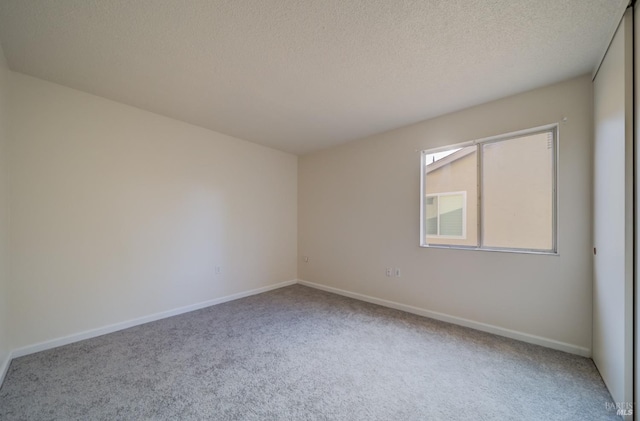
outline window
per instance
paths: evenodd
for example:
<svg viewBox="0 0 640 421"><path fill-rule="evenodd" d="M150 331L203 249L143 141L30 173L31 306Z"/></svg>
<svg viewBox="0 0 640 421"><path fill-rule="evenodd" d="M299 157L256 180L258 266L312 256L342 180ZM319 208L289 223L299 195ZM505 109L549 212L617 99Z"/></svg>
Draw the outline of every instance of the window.
<svg viewBox="0 0 640 421"><path fill-rule="evenodd" d="M549 126L422 152L421 191L421 246L451 247L477 249L556 253L556 223L557 125Z"/></svg>
<svg viewBox="0 0 640 421"><path fill-rule="evenodd" d="M427 194L425 200L425 223L427 235L431 237L450 238L465 238L466 218L466 192L462 192Z"/></svg>

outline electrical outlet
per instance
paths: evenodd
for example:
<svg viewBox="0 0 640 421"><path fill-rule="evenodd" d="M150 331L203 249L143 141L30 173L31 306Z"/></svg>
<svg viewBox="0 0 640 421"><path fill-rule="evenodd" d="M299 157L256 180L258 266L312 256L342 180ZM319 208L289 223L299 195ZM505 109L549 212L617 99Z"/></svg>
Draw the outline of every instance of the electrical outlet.
<svg viewBox="0 0 640 421"><path fill-rule="evenodd" d="M393 273L393 269L391 267L387 267L386 270L386 275L387 277L391 277Z"/></svg>
<svg viewBox="0 0 640 421"><path fill-rule="evenodd" d="M397 277L401 277L401 272L400 268L395 268L395 276Z"/></svg>

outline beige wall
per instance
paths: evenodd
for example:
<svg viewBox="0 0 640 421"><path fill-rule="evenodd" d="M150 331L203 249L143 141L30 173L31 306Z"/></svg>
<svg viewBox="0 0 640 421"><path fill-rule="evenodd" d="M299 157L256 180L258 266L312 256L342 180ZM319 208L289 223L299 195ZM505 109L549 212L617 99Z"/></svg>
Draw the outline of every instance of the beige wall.
<svg viewBox="0 0 640 421"><path fill-rule="evenodd" d="M7 150L7 128L8 120L7 115L8 83L9 71L5 61L4 55L0 46L0 383L2 379L4 364L8 363L8 359L11 348L11 344L9 339L8 322L8 300L7 296L8 284L8 218L8 198L7 179L8 173Z"/></svg>
<svg viewBox="0 0 640 421"><path fill-rule="evenodd" d="M304 280L540 337L570 345L588 352L591 346L591 326L592 272L591 237L592 88L590 78L586 76L486 104L301 157L299 161L298 207L299 211L299 254L309 256L309 263L299 263L299 278ZM568 120L560 125L559 210L559 256L426 248L419 248L420 150L511 132L561 121L564 116ZM403 276L390 278L385 276L385 267L399 267Z"/></svg>
<svg viewBox="0 0 640 421"><path fill-rule="evenodd" d="M299 278L590 349L591 283L590 225L591 85L587 76L473 108L302 157L296 181L296 157L30 77L11 72L10 164L11 256L11 348L15 348L295 278L296 274L296 223L300 255L310 255L310 263L300 263ZM560 121L563 116L569 120L561 125L560 206L560 253L559 257L419 248L419 155L417 151ZM384 277L387 265L403 269L401 278ZM219 264L223 274L213 274Z"/></svg>
<svg viewBox="0 0 640 421"><path fill-rule="evenodd" d="M289 280L296 279L297 157L27 76L11 72L10 170L11 252L11 323L14 348L20 347ZM214 266L221 266L222 274L215 275Z"/></svg>

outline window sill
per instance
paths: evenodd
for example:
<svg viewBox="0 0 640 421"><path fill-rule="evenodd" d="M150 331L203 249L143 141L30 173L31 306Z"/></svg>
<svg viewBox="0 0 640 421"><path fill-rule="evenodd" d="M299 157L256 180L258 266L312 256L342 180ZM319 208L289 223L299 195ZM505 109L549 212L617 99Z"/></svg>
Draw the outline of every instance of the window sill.
<svg viewBox="0 0 640 421"><path fill-rule="evenodd" d="M482 248L476 247L455 246L439 245L424 245L420 245L421 248L444 249L461 250L470 251L493 252L505 253L538 255L559 256L559 253L556 251L543 251L537 250L515 249Z"/></svg>

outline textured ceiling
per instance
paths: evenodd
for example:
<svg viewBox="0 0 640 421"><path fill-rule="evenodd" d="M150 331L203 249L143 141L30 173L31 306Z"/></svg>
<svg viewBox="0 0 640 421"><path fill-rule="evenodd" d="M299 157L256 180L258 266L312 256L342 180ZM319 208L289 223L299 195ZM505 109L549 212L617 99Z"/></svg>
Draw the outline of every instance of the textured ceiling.
<svg viewBox="0 0 640 421"><path fill-rule="evenodd" d="M0 0L0 40L11 69L298 155L593 71L603 53L629 0L134 0Z"/></svg>

